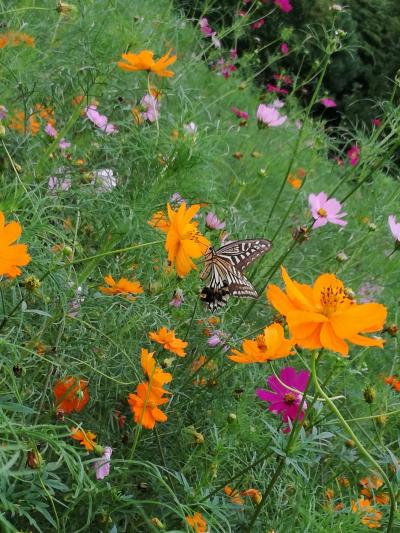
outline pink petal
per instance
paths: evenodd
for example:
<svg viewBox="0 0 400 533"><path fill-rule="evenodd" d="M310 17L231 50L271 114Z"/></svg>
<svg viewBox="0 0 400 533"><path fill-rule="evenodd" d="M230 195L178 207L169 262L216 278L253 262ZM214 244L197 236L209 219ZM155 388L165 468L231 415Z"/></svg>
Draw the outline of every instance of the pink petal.
<svg viewBox="0 0 400 533"><path fill-rule="evenodd" d="M321 217L317 218L312 227L312 229L316 229L319 227L326 225L327 223L328 222L326 217Z"/></svg>

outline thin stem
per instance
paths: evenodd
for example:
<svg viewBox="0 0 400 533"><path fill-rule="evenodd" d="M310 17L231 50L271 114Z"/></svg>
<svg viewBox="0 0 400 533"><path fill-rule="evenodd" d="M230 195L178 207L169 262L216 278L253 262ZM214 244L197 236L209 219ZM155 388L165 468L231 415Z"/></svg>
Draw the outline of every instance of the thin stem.
<svg viewBox="0 0 400 533"><path fill-rule="evenodd" d="M314 352L312 355L311 370L311 374L316 391L324 398L332 413L336 416L344 430L348 433L355 444L360 454L372 464L379 472L386 484L390 494L390 514L387 529L387 533L392 531L394 516L396 509L396 497L392 486L389 479L381 466L370 454L364 447L350 427L336 406L320 386L316 371L316 363L318 359L318 352Z"/></svg>

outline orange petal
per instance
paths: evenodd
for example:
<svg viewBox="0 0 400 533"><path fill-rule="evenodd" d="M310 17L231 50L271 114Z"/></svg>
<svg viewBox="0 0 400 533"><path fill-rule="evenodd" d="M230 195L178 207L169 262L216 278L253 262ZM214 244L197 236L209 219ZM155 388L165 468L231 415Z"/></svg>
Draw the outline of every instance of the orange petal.
<svg viewBox="0 0 400 533"><path fill-rule="evenodd" d="M266 291L266 296L269 301L278 312L285 316L292 310L296 309L292 302L282 290L276 285L270 284Z"/></svg>
<svg viewBox="0 0 400 533"><path fill-rule="evenodd" d="M360 332L372 332L381 330L383 328L387 313L386 307L380 304L374 303L367 303L365 304L354 304L343 312L333 315L331 321L336 334L342 338L348 338L355 335Z"/></svg>
<svg viewBox="0 0 400 533"><path fill-rule="evenodd" d="M332 326L329 322L323 324L321 330L320 337L321 343L323 347L332 351L337 352L344 356L348 356L348 344L341 338L336 335Z"/></svg>
<svg viewBox="0 0 400 533"><path fill-rule="evenodd" d="M285 268L281 266L282 277L285 284L287 294L290 299L294 304L301 309L305 309L310 311L314 311L315 309L313 302L308 299L309 291L306 292L301 284L294 282L289 276Z"/></svg>
<svg viewBox="0 0 400 533"><path fill-rule="evenodd" d="M362 346L373 346L381 348L383 348L385 340L379 338L375 338L365 337L361 335L355 335L353 336L348 338L348 341L354 344Z"/></svg>

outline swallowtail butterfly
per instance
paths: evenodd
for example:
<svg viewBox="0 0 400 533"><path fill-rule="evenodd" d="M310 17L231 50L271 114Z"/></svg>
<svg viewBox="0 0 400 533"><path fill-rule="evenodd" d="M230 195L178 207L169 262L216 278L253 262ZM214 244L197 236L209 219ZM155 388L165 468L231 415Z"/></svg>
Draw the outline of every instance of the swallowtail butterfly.
<svg viewBox="0 0 400 533"><path fill-rule="evenodd" d="M210 311L214 312L225 305L227 302L229 295L238 297L251 298L258 298L258 294L256 290L243 274L243 271L250 266L253 262L271 249L272 243L264 239L247 239L232 242L223 246L217 250L211 247L207 252L204 258L205 266L203 271L200 276L202 280L206 280L206 286L201 290L200 297L204 304L205 303Z"/></svg>

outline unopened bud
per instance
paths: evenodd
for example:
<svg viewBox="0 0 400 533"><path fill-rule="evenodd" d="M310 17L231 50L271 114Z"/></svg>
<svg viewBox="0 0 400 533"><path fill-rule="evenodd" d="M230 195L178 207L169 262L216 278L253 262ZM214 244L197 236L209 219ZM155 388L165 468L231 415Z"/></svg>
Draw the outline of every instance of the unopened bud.
<svg viewBox="0 0 400 533"><path fill-rule="evenodd" d="M236 422L237 418L237 415L233 413L229 413L227 419L229 423L233 423Z"/></svg>
<svg viewBox="0 0 400 533"><path fill-rule="evenodd" d="M6 130L3 124L0 123L0 137L1 137L5 136Z"/></svg>
<svg viewBox="0 0 400 533"><path fill-rule="evenodd" d="M27 466L32 469L38 469L42 465L43 461L42 457L40 453L37 449L33 450L28 451L27 458Z"/></svg>
<svg viewBox="0 0 400 533"><path fill-rule="evenodd" d="M376 389L370 385L369 385L364 389L363 393L364 399L368 404L372 404L373 403L376 396Z"/></svg>
<svg viewBox="0 0 400 533"><path fill-rule="evenodd" d="M389 335L393 337L397 335L398 329L398 328L396 324L393 324L385 326L384 331L388 333Z"/></svg>
<svg viewBox="0 0 400 533"><path fill-rule="evenodd" d="M41 283L39 279L36 277L32 275L25 277L21 284L24 287L28 290L33 291L35 291L40 288Z"/></svg>
<svg viewBox="0 0 400 533"><path fill-rule="evenodd" d="M258 172L258 174L262 177L263 177L267 176L267 170L264 168L260 168Z"/></svg>
<svg viewBox="0 0 400 533"><path fill-rule="evenodd" d="M349 257L342 251L343 252L339 252L336 257L339 262L345 262L349 260Z"/></svg>
<svg viewBox="0 0 400 533"><path fill-rule="evenodd" d="M157 529L164 530L166 529L165 525L156 517L152 517L154 518L151 518L151 522Z"/></svg>
<svg viewBox="0 0 400 533"><path fill-rule="evenodd" d="M348 448L355 448L356 445L354 441L355 440L349 439L345 441L345 446Z"/></svg>
<svg viewBox="0 0 400 533"><path fill-rule="evenodd" d="M62 2L58 2L57 6L56 7L57 12L61 14L68 14L77 10L76 6L66 3Z"/></svg>
<svg viewBox="0 0 400 533"><path fill-rule="evenodd" d="M375 224L371 222L369 223L368 224L368 230L372 232L372 231L376 231L377 227L376 224Z"/></svg>
<svg viewBox="0 0 400 533"><path fill-rule="evenodd" d="M386 415L378 415L380 416L376 417L376 421L378 426L383 427L386 425L388 418Z"/></svg>

